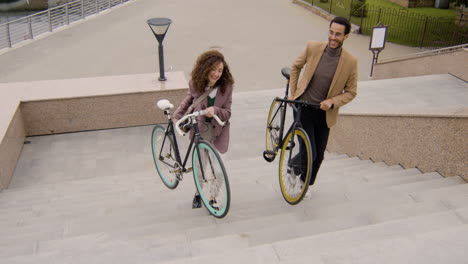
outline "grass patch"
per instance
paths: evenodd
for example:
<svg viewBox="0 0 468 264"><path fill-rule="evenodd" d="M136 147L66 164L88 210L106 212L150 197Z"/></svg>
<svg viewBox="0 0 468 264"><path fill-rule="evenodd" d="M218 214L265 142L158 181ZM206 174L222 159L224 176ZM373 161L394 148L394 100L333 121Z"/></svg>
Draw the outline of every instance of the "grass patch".
<svg viewBox="0 0 468 264"><path fill-rule="evenodd" d="M355 16L350 16L351 5L357 3L357 0L305 0L308 2L323 9L335 15L350 18L352 23L361 26L361 33L367 35L371 35L373 26L377 25L380 21L389 28L387 32L387 41L410 46L433 47L440 47L463 44L468 42L468 31L466 27L457 26L455 23L456 12L454 8L447 9L431 8L409 8L403 7L387 0L365 0L366 9L364 17L360 17L361 9L356 10L360 12L354 12Z"/></svg>
<svg viewBox="0 0 468 264"><path fill-rule="evenodd" d="M395 9L406 10L407 12L420 14L433 17L437 17L453 19L455 18L456 13L454 8L444 9L427 7L409 8L404 7L394 3L387 0L366 0L367 5L377 7L393 8Z"/></svg>

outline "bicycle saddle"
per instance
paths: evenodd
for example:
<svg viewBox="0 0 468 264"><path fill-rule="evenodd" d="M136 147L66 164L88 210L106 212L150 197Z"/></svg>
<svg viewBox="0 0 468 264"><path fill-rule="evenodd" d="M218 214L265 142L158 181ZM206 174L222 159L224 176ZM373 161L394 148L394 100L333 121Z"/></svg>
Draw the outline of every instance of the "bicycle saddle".
<svg viewBox="0 0 468 264"><path fill-rule="evenodd" d="M157 102L157 106L162 110L168 110L173 108L174 107L173 104L172 104L166 99L162 99Z"/></svg>
<svg viewBox="0 0 468 264"><path fill-rule="evenodd" d="M291 68L287 67L283 67L285 68L282 68L281 72L284 77L288 80L290 79Z"/></svg>

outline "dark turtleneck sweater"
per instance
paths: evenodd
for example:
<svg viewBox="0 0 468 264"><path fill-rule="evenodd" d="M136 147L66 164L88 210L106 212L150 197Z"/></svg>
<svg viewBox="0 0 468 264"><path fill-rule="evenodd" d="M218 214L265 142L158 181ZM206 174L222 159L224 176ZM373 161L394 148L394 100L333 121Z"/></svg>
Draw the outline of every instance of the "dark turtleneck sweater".
<svg viewBox="0 0 468 264"><path fill-rule="evenodd" d="M319 103L326 99L332 81L335 74L338 63L341 55L342 47L334 49L327 46L318 64L315 72L305 91L298 99L303 100L313 103Z"/></svg>

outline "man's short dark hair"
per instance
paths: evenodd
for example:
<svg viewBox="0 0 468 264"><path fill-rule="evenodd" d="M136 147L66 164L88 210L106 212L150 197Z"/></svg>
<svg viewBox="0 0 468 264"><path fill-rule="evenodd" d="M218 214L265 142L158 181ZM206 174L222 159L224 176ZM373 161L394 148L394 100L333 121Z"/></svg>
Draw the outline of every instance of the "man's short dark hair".
<svg viewBox="0 0 468 264"><path fill-rule="evenodd" d="M331 19L330 25L330 27L332 23L336 23L345 26L345 35L347 35L349 34L351 29L351 25L347 18L341 17L335 17L332 21Z"/></svg>

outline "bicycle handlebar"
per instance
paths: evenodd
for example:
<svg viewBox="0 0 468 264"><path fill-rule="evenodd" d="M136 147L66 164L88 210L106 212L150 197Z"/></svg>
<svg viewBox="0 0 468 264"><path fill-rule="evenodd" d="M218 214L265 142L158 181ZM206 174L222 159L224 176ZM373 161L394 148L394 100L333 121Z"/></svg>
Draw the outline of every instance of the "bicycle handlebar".
<svg viewBox="0 0 468 264"><path fill-rule="evenodd" d="M189 118L190 118L206 114L206 110L200 110L202 111L195 112L191 114L188 114L184 116L179 120L176 122L175 126L176 130L181 136L185 136L186 133L182 130L180 128L180 124ZM214 113L213 118L222 126L224 126L226 124L215 114Z"/></svg>
<svg viewBox="0 0 468 264"><path fill-rule="evenodd" d="M289 103L303 105L315 108L320 108L320 104L312 103L302 100L296 100L282 99L278 97L276 97L275 100L278 101Z"/></svg>

